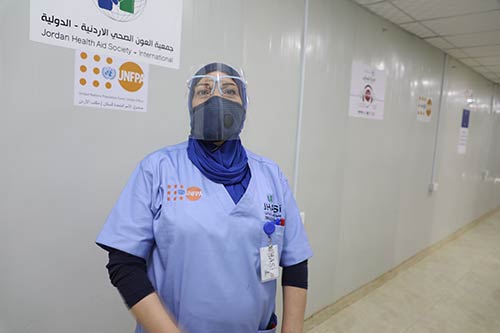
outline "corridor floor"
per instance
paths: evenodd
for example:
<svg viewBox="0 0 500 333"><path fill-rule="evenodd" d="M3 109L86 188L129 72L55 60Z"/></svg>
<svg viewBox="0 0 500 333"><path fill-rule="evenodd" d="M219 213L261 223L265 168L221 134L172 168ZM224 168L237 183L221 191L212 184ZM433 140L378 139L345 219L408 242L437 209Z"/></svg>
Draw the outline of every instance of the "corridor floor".
<svg viewBox="0 0 500 333"><path fill-rule="evenodd" d="M400 332L408 333L431 332L441 333L452 332L468 333L493 332L500 332L500 211L497 211L458 238L448 243L406 270L400 272L397 276L355 303L344 309L312 329L307 333L348 332L377 333Z"/></svg>

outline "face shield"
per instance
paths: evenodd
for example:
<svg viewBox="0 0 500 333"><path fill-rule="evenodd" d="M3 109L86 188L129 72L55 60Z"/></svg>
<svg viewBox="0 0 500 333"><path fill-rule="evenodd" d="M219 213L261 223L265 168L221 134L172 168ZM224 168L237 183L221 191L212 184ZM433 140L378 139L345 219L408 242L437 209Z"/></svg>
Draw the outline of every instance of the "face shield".
<svg viewBox="0 0 500 333"><path fill-rule="evenodd" d="M239 139L239 135L243 127L246 115L247 102L246 89L246 82L242 74L231 67L221 63L211 63L199 69L191 78L188 82L188 105L190 113L191 125L191 138L208 141L222 141Z"/></svg>

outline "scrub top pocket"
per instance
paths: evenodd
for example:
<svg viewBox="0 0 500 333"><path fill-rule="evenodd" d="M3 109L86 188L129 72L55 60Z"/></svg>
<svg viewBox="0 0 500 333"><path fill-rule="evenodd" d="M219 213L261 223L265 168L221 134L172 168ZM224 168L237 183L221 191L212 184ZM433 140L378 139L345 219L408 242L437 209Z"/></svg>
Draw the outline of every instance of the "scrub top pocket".
<svg viewBox="0 0 500 333"><path fill-rule="evenodd" d="M274 326L274 328L270 329L258 330L257 333L271 333L276 332L278 324L278 319L275 313L273 313L269 323L268 326Z"/></svg>

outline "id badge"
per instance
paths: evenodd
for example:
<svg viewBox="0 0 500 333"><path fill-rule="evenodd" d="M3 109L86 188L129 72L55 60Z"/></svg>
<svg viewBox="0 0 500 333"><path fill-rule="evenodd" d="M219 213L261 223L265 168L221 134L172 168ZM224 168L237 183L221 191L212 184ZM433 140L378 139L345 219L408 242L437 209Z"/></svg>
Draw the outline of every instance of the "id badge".
<svg viewBox="0 0 500 333"><path fill-rule="evenodd" d="M278 245L268 245L270 246L261 247L260 250L261 272L261 282L266 282L274 280L279 277L279 262Z"/></svg>

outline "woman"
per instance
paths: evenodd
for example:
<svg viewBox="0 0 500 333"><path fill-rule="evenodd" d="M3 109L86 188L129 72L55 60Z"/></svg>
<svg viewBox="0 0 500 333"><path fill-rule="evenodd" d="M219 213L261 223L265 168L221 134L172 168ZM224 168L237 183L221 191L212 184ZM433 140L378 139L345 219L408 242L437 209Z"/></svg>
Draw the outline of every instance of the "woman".
<svg viewBox="0 0 500 333"><path fill-rule="evenodd" d="M188 106L191 120L191 134L188 142L164 148L147 156L135 170L97 239L97 244L109 252L108 268L111 281L117 288L138 322L136 332L167 333L181 332L198 333L241 333L274 332L277 322L275 312L276 279L279 273L278 264L283 267L284 304L282 332L302 332L306 300L307 278L307 261L312 255L296 204L284 175L275 163L245 150L239 138L245 120L247 103L246 84L235 69L220 63L211 63L201 68L189 82Z"/></svg>

